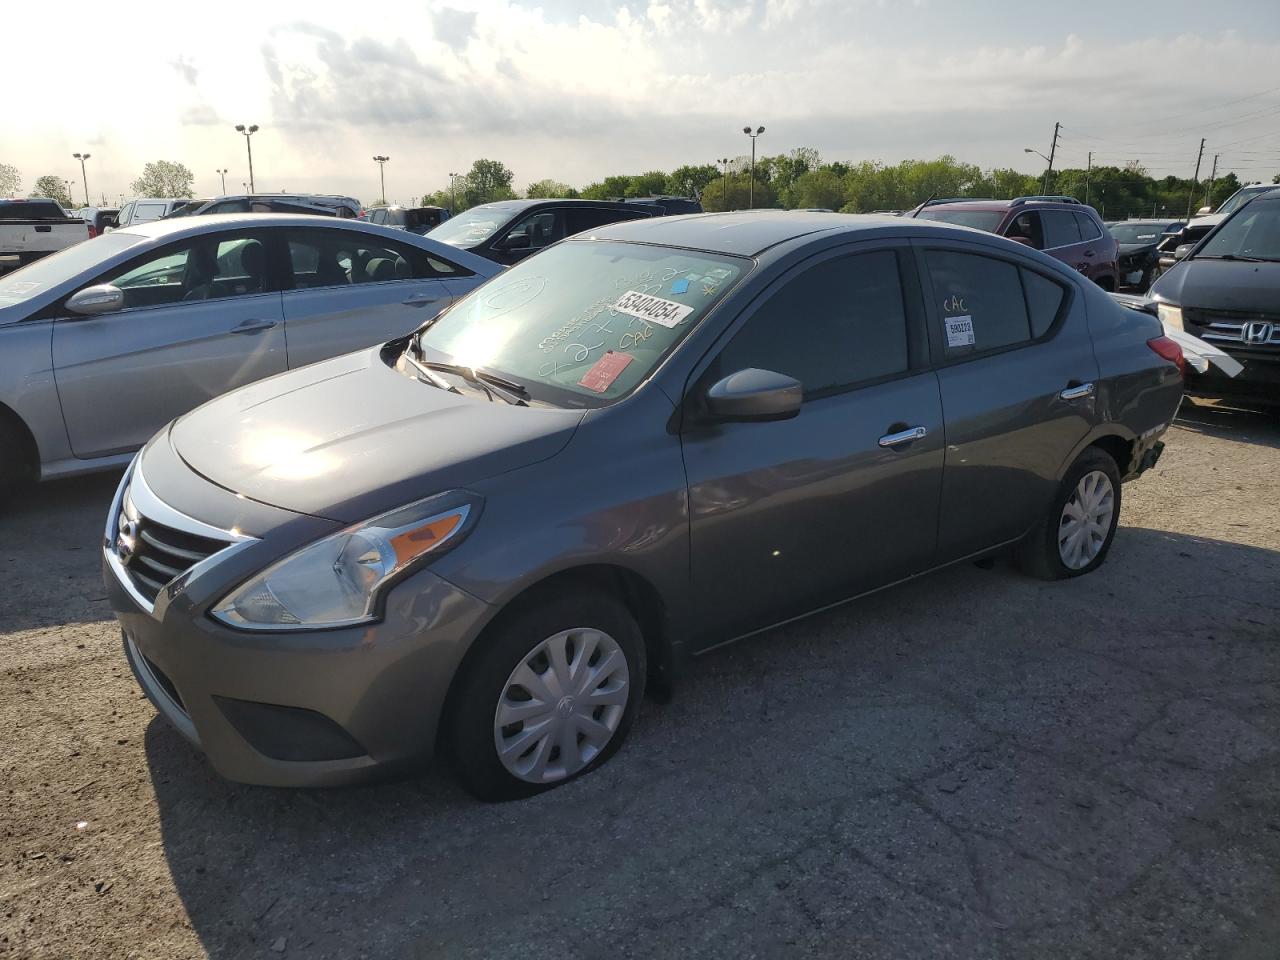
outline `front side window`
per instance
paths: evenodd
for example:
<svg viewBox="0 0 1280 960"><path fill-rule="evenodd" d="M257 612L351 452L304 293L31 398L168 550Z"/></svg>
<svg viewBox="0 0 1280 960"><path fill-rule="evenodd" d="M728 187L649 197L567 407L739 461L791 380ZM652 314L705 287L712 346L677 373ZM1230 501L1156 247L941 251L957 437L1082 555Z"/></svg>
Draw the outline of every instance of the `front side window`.
<svg viewBox="0 0 1280 960"><path fill-rule="evenodd" d="M265 267L266 261L264 243L257 236L219 234L184 242L129 266L123 270L100 281L119 287L124 292L125 308L148 307L256 294L266 292Z"/></svg>
<svg viewBox="0 0 1280 960"><path fill-rule="evenodd" d="M1004 235L1012 239L1019 239L1025 241L1034 249L1045 249L1046 243L1042 219L1040 213L1035 211L1023 211L1015 216L1005 230Z"/></svg>
<svg viewBox="0 0 1280 960"><path fill-rule="evenodd" d="M513 226L498 244L502 250L538 250L548 246L564 235L562 218L557 210L545 210L530 215Z"/></svg>
<svg viewBox="0 0 1280 960"><path fill-rule="evenodd" d="M897 257L891 250L838 257L810 268L788 282L753 315L720 354L716 375L725 376L746 368L765 369L791 376L802 383L806 398L833 392L854 384L907 371L909 364L907 322Z"/></svg>
<svg viewBox="0 0 1280 960"><path fill-rule="evenodd" d="M424 359L454 363L503 375L528 386L533 395L567 406L596 406L623 397L639 384L750 268L750 260L661 246L585 240L562 243L512 268L460 300L424 330L418 339Z"/></svg>
<svg viewBox="0 0 1280 960"><path fill-rule="evenodd" d="M457 275L458 268L430 256L425 251L406 245L386 241L380 238L342 230L305 230L289 232L288 246L293 288L303 289L416 279L429 279L444 275Z"/></svg>
<svg viewBox="0 0 1280 960"><path fill-rule="evenodd" d="M136 244L146 242L144 237L125 232L114 232L97 238L91 243L81 243L70 246L13 271L0 275L0 308L22 303L47 292L53 287L83 272L97 269L103 261Z"/></svg>
<svg viewBox="0 0 1280 960"><path fill-rule="evenodd" d="M165 203L139 203L136 208L134 216L135 220L148 221L158 219L163 216L167 212Z"/></svg>
<svg viewBox="0 0 1280 960"><path fill-rule="evenodd" d="M926 260L942 325L941 341L947 360L1031 340L1031 328L1018 267L1008 262L983 255L944 250L928 250Z"/></svg>

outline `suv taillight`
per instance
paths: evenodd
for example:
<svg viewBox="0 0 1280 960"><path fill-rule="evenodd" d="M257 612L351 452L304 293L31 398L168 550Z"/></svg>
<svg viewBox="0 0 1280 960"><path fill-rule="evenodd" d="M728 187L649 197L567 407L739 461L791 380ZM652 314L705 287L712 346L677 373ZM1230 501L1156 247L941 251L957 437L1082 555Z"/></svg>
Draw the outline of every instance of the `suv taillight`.
<svg viewBox="0 0 1280 960"><path fill-rule="evenodd" d="M97 231L95 227L91 222L87 224L88 231L88 235L89 239L94 239L97 235Z"/></svg>
<svg viewBox="0 0 1280 960"><path fill-rule="evenodd" d="M1166 336L1161 336L1148 341L1148 346L1158 355L1176 365L1180 373L1185 376L1186 370L1186 361L1181 347L1173 340Z"/></svg>

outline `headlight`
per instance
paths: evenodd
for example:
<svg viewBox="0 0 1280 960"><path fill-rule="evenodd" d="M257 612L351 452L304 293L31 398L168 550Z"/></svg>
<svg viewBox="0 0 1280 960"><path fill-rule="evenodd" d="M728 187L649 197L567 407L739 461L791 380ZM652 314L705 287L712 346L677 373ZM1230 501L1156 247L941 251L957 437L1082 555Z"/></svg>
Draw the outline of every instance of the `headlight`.
<svg viewBox="0 0 1280 960"><path fill-rule="evenodd" d="M1171 328L1178 330L1184 330L1182 312L1179 306L1163 303L1157 304L1157 314L1162 323Z"/></svg>
<svg viewBox="0 0 1280 960"><path fill-rule="evenodd" d="M378 596L400 576L430 556L458 543L478 517L480 502L474 495L454 492L425 499L338 532L298 550L238 587L213 608L212 615L226 624L245 629L280 630L346 626L376 619Z"/></svg>

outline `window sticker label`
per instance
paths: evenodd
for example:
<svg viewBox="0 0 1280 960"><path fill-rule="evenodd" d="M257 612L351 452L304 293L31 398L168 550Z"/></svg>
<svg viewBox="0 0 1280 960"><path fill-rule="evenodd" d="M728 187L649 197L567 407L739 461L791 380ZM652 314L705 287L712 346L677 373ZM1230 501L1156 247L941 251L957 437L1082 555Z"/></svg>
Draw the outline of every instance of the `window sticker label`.
<svg viewBox="0 0 1280 960"><path fill-rule="evenodd" d="M605 393L634 358L631 354L609 351L598 359L577 384L594 392Z"/></svg>
<svg viewBox="0 0 1280 960"><path fill-rule="evenodd" d="M965 315L944 318L944 322L946 326L947 344L948 348L956 348L975 345L975 339L972 319L970 315Z"/></svg>
<svg viewBox="0 0 1280 960"><path fill-rule="evenodd" d="M676 294L683 294L687 292L689 288L689 280L685 278L681 278L672 281L671 288L671 293Z"/></svg>
<svg viewBox="0 0 1280 960"><path fill-rule="evenodd" d="M615 311L669 328L674 328L694 311L694 307L668 300L638 291L629 290L612 306Z"/></svg>

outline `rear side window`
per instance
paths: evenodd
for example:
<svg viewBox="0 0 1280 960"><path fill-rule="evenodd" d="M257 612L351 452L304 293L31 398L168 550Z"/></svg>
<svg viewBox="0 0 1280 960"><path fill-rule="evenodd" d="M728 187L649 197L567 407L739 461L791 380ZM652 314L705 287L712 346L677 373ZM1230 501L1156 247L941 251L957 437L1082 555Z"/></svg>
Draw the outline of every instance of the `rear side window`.
<svg viewBox="0 0 1280 960"><path fill-rule="evenodd" d="M1045 236L1045 249L1051 249L1081 243L1081 234L1075 218L1072 211L1052 210L1045 210L1041 214Z"/></svg>
<svg viewBox="0 0 1280 960"><path fill-rule="evenodd" d="M304 289L451 276L468 275L461 268L429 255L419 248L345 230L290 230L287 235L293 288Z"/></svg>
<svg viewBox="0 0 1280 960"><path fill-rule="evenodd" d="M1083 241L1091 241L1097 239L1102 235L1096 223L1091 217L1084 213L1078 212L1073 212L1081 237Z"/></svg>
<svg viewBox="0 0 1280 960"><path fill-rule="evenodd" d="M1031 339L1029 319L1018 268L1010 263L985 256L944 250L929 250L926 255L934 295L937 300L943 326L942 341L947 358L996 349Z"/></svg>
<svg viewBox="0 0 1280 960"><path fill-rule="evenodd" d="M892 250L838 257L815 266L788 282L755 313L719 355L719 374L723 376L751 367L784 373L802 382L806 398L835 391L851 385L906 371L909 365L906 317L897 256Z"/></svg>
<svg viewBox="0 0 1280 960"><path fill-rule="evenodd" d="M615 222L637 219L649 215L640 211L600 209L575 209L571 208L566 211L566 235L571 235Z"/></svg>

